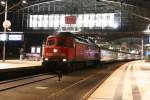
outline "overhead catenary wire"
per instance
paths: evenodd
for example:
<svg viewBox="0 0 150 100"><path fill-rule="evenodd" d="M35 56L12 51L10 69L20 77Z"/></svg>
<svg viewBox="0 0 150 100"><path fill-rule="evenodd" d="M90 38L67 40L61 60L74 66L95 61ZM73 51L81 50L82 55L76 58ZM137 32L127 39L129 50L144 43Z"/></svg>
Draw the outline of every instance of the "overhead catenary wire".
<svg viewBox="0 0 150 100"><path fill-rule="evenodd" d="M18 2L14 5L12 7L8 8L8 11L20 5L22 3L20 1ZM4 14L5 12L6 11L2 11L1 13L0 11L0 15Z"/></svg>

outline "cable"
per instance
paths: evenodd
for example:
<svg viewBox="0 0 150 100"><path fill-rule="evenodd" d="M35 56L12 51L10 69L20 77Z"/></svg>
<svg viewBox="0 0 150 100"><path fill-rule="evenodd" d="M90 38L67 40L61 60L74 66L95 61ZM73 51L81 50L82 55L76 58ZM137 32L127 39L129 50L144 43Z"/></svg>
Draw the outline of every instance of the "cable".
<svg viewBox="0 0 150 100"><path fill-rule="evenodd" d="M18 6L19 4L20 6L20 0L18 3L9 8L8 7L8 11ZM6 12L4 11L0 13L0 15L4 14Z"/></svg>

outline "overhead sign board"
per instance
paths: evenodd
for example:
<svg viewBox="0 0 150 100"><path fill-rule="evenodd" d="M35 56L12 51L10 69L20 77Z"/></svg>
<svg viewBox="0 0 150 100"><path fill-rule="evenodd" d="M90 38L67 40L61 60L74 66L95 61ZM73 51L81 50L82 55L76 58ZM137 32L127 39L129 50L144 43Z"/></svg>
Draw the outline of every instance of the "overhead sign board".
<svg viewBox="0 0 150 100"><path fill-rule="evenodd" d="M23 41L23 35L21 34L9 34L8 37L8 41Z"/></svg>
<svg viewBox="0 0 150 100"><path fill-rule="evenodd" d="M0 41L23 41L24 39L24 34L21 34L24 32L0 32Z"/></svg>

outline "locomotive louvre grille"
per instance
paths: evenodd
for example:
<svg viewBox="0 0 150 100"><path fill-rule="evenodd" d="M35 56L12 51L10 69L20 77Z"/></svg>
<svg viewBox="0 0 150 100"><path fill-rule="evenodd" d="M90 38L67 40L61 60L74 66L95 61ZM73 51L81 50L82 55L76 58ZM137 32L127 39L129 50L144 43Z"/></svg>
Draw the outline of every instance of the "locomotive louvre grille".
<svg viewBox="0 0 150 100"><path fill-rule="evenodd" d="M65 54L63 53L46 53L46 56L58 56L65 57Z"/></svg>

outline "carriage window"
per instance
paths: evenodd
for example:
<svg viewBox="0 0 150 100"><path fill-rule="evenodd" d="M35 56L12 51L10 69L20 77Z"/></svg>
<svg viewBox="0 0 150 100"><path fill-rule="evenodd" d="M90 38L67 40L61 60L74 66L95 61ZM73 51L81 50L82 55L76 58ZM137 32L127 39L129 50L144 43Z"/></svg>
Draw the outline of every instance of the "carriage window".
<svg viewBox="0 0 150 100"><path fill-rule="evenodd" d="M50 46L55 44L55 40L48 40L47 45Z"/></svg>

